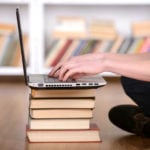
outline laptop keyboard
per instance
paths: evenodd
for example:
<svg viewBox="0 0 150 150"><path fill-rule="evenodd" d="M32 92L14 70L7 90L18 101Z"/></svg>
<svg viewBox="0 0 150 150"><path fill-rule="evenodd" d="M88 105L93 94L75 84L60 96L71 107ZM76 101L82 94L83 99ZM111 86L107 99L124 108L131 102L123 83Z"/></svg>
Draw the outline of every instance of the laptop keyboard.
<svg viewBox="0 0 150 150"><path fill-rule="evenodd" d="M51 83L58 82L62 83L63 81L58 80L58 78L50 77L46 75L45 74L44 79L45 83ZM67 81L64 82L76 82L74 80L70 79L67 80Z"/></svg>

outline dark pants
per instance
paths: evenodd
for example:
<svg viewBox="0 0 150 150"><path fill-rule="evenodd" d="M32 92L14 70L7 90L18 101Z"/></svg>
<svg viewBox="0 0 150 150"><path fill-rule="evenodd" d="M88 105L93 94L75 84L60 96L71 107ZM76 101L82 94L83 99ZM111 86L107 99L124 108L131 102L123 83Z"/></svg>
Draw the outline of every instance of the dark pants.
<svg viewBox="0 0 150 150"><path fill-rule="evenodd" d="M121 77L121 82L125 92L138 106L142 109L145 114L145 115L150 116L150 82L147 82L133 79L125 77Z"/></svg>

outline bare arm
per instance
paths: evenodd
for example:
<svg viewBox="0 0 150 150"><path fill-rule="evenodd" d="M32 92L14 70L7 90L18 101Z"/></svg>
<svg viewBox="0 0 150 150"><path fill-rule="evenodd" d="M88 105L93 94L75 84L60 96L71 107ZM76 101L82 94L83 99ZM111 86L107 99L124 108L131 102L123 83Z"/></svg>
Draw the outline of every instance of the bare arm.
<svg viewBox="0 0 150 150"><path fill-rule="evenodd" d="M88 54L80 56L74 57L66 62L59 64L55 67L54 68L50 74L50 76L54 76L59 77L59 79L64 81L68 79L70 77L79 77L85 75L95 74L105 72L111 72L125 76L141 80L150 81L150 53L136 54L121 54L103 53L95 53L91 54Z"/></svg>
<svg viewBox="0 0 150 150"><path fill-rule="evenodd" d="M124 55L118 54L111 54L107 53L105 57L105 67L106 71L114 72L115 73L125 76L137 79L146 81L150 81L150 53L136 54L128 54Z"/></svg>

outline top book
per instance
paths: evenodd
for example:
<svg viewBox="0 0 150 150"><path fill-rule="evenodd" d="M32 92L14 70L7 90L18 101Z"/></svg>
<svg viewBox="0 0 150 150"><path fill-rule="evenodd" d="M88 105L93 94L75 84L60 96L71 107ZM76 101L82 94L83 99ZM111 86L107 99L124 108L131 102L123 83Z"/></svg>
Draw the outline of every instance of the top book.
<svg viewBox="0 0 150 150"><path fill-rule="evenodd" d="M52 89L31 89L31 96L34 98L50 98L48 97L53 98L60 98L73 97L71 98L76 97L95 97L96 93L96 90L98 89L56 89L58 90L54 89L56 90Z"/></svg>

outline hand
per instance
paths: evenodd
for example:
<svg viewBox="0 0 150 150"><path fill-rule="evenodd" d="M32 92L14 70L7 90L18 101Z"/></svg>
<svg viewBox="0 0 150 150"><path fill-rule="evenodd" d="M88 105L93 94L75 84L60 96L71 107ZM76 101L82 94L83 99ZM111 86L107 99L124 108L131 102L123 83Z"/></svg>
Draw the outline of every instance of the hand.
<svg viewBox="0 0 150 150"><path fill-rule="evenodd" d="M74 57L66 62L60 63L53 68L49 75L52 76L60 78L58 79L64 81L65 81L69 78L73 78L74 79L79 78L86 75L91 75L96 74L103 71L103 64L102 66L103 59L99 59L98 55L92 54L87 54L85 55Z"/></svg>
<svg viewBox="0 0 150 150"><path fill-rule="evenodd" d="M100 57L100 53L89 53L91 54L87 54L73 57L66 61L59 63L53 68L49 74L49 76L58 77L60 72L60 68L66 64L69 64L74 63L87 61L91 60L95 60L99 58Z"/></svg>

